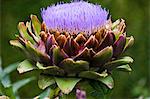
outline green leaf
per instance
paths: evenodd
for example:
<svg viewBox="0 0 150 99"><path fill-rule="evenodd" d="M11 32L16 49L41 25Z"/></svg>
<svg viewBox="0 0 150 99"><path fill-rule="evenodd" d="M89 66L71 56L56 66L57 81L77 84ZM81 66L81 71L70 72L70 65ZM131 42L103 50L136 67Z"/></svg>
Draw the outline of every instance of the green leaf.
<svg viewBox="0 0 150 99"><path fill-rule="evenodd" d="M102 89L103 88L99 89L100 91L95 90L95 87L94 89L92 85L91 87L91 83L93 83L93 80L85 80L87 81L82 81L79 83L78 84L78 85L80 89L86 91L86 98L89 99L101 99L99 98L103 99L104 95Z"/></svg>
<svg viewBox="0 0 150 99"><path fill-rule="evenodd" d="M108 69L108 70L112 70L117 67L123 65L130 64L128 63L133 63L133 59L131 57L127 56L124 56L126 57L122 57L121 59L116 60L106 63L104 67Z"/></svg>
<svg viewBox="0 0 150 99"><path fill-rule="evenodd" d="M58 98L62 99L76 99L76 97L75 90L74 90L68 94L61 94L63 95Z"/></svg>
<svg viewBox="0 0 150 99"><path fill-rule="evenodd" d="M111 76L107 76L107 77L96 79L106 85L108 88L112 89L114 86L114 81L112 77Z"/></svg>
<svg viewBox="0 0 150 99"><path fill-rule="evenodd" d="M74 59L68 58L66 59L65 59L60 63L60 67L64 69L67 73L80 73L78 72L89 70L89 63L86 61L81 60L77 61L72 60Z"/></svg>
<svg viewBox="0 0 150 99"><path fill-rule="evenodd" d="M10 77L8 73L7 75L6 75L1 79L1 83L2 83L4 87L10 87L11 85Z"/></svg>
<svg viewBox="0 0 150 99"><path fill-rule="evenodd" d="M63 76L64 74L64 70L60 68L57 66L48 66L44 67L42 63L41 65L38 61L36 65L38 68L39 69L43 70L44 75L45 74L54 75L58 75Z"/></svg>
<svg viewBox="0 0 150 99"><path fill-rule="evenodd" d="M60 88L54 85L55 86L50 86L50 96L49 94L50 99L54 99L58 96L60 92Z"/></svg>
<svg viewBox="0 0 150 99"><path fill-rule="evenodd" d="M20 73L22 73L27 72L32 70L37 69L33 64L32 62L28 60L24 60L24 61L20 63L17 69L19 72Z"/></svg>
<svg viewBox="0 0 150 99"><path fill-rule="evenodd" d="M126 44L123 51L124 51L129 48L134 44L134 39L132 35L131 37L127 37L126 40Z"/></svg>
<svg viewBox="0 0 150 99"><path fill-rule="evenodd" d="M27 49L30 53L31 58L36 61L40 61L43 60L45 62L49 62L50 60L50 58L48 54L44 53L36 48L34 46L31 42L28 41L26 44L26 47Z"/></svg>
<svg viewBox="0 0 150 99"><path fill-rule="evenodd" d="M5 76L15 70L16 70L17 67L19 63L17 62L18 63L14 63L9 65L3 70L2 71L0 76L0 80Z"/></svg>
<svg viewBox="0 0 150 99"><path fill-rule="evenodd" d="M4 93L5 88L0 80L0 95L3 95Z"/></svg>
<svg viewBox="0 0 150 99"><path fill-rule="evenodd" d="M107 61L111 58L113 54L113 50L112 46L108 47L107 47L100 51L95 55L93 57L93 61L92 61L95 66L99 66Z"/></svg>
<svg viewBox="0 0 150 99"><path fill-rule="evenodd" d="M36 15L31 15L31 20L33 28L34 31L37 37L41 37L38 35L40 35L41 27L41 23L38 19Z"/></svg>
<svg viewBox="0 0 150 99"><path fill-rule="evenodd" d="M42 75L39 76L38 85L40 89L44 89L51 85L55 83L54 77L50 76Z"/></svg>
<svg viewBox="0 0 150 99"><path fill-rule="evenodd" d="M40 39L41 38L36 37L32 30L31 24L32 26L31 22L30 20L30 22L26 22L26 26L29 32L28 32L35 42L38 43Z"/></svg>
<svg viewBox="0 0 150 99"><path fill-rule="evenodd" d="M94 89L92 93L91 91L91 96L93 96L97 98L95 99L100 99L97 97L101 97L103 99L105 95L109 93L110 91L110 89L102 83L98 81L93 81L95 82L91 81L90 80L90 84L93 88Z"/></svg>
<svg viewBox="0 0 150 99"><path fill-rule="evenodd" d="M35 80L35 77L31 77L29 78L23 79L18 81L14 83L13 82L12 88L13 86L13 92L16 93L17 93L19 89L27 84L32 81Z"/></svg>
<svg viewBox="0 0 150 99"><path fill-rule="evenodd" d="M131 72L132 71L131 67L127 64L125 65L119 66L118 65L117 70L122 71Z"/></svg>
<svg viewBox="0 0 150 99"><path fill-rule="evenodd" d="M112 23L112 30L116 28L119 24L120 23L120 19L116 20L116 21Z"/></svg>
<svg viewBox="0 0 150 99"><path fill-rule="evenodd" d="M24 22L19 22L18 27L18 29L21 35L21 37L32 42L33 44L34 42L33 38L29 35L27 31L27 27L25 26Z"/></svg>
<svg viewBox="0 0 150 99"><path fill-rule="evenodd" d="M100 73L92 71L84 71L80 73L79 72L79 77L91 79L97 80L95 79L106 77L108 74L105 72L100 74Z"/></svg>
<svg viewBox="0 0 150 99"><path fill-rule="evenodd" d="M61 51L60 47L55 46L53 49L53 60L55 65L59 65L57 64L60 63L64 58L61 52Z"/></svg>
<svg viewBox="0 0 150 99"><path fill-rule="evenodd" d="M16 95L14 94L12 86L8 87L6 87L5 90L5 95L9 97L11 99L16 99Z"/></svg>
<svg viewBox="0 0 150 99"><path fill-rule="evenodd" d="M10 40L10 44L14 46L18 47L24 50L25 49L23 45L17 40Z"/></svg>
<svg viewBox="0 0 150 99"><path fill-rule="evenodd" d="M36 99L45 99L49 96L50 90L51 92L50 88L45 89L40 95L39 95L33 98Z"/></svg>
<svg viewBox="0 0 150 99"><path fill-rule="evenodd" d="M68 94L72 91L75 86L81 79L79 78L61 78L55 77L55 80L58 86L64 94Z"/></svg>

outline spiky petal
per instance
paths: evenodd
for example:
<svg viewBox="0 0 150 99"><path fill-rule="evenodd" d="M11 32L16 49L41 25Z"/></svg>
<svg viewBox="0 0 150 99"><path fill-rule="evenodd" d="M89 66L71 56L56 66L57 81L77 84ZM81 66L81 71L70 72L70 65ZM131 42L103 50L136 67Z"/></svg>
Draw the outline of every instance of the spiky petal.
<svg viewBox="0 0 150 99"><path fill-rule="evenodd" d="M42 9L42 10L41 14L44 21L48 27L50 29L55 30L64 31L72 33L86 32L86 33L90 34L96 29L100 27L106 23L108 15L108 12L104 9L101 8L101 6L92 4L87 2L81 1L80 2L76 2L61 4L57 4L59 5L47 7L47 9Z"/></svg>

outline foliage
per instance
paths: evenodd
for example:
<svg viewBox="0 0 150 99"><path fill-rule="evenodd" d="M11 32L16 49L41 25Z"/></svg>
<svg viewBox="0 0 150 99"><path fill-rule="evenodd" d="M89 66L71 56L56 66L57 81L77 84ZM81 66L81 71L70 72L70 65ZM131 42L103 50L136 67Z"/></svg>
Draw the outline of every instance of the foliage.
<svg viewBox="0 0 150 99"><path fill-rule="evenodd" d="M7 96L12 99L18 99L20 98L18 92L18 90L30 82L36 79L35 78L35 77L26 78L21 80L19 80L15 82L12 83L10 79L10 73L15 70L16 70L16 69L18 65L18 63L13 63L15 64L12 64L8 66L4 69L3 70L0 65L0 73L1 74L0 77L0 95L4 96L3 95Z"/></svg>
<svg viewBox="0 0 150 99"><path fill-rule="evenodd" d="M148 62L150 61L148 56L149 46L149 39L148 41L149 36L148 31L149 33L148 27L149 25L148 7L148 0L90 0L90 2L92 2L100 4L104 7L104 6L110 10L113 20L123 17L126 19L127 25L127 30L128 34L132 35L136 38L134 47L126 54L128 54L133 55L131 56L135 58L134 66L133 64L132 67L134 71L130 73L130 77L129 78L128 74L121 73L123 72L113 74L114 78L116 78L115 84L116 86L113 91L109 96L113 97L114 98L124 98L125 95L127 98L143 96L149 96L149 94L142 94L149 91L149 68ZM43 0L39 1L35 0L26 0L22 1L18 0L13 1L9 0L1 0L1 16L2 20L0 20L1 30L1 35L0 33L1 39L0 38L1 47L0 45L2 59L4 68L5 66L6 68L8 64L15 62L18 60L23 59L23 55L15 49L9 46L8 41L14 37L13 33L17 33L16 25L18 24L18 20L29 20L25 17L28 16L32 13L35 12L34 14L38 14L40 12L40 8L48 6L49 4L53 4L57 2L59 0L53 1L55 0ZM28 93L28 88L24 89L26 90L20 91L23 93L20 93L21 97L24 97L24 94L26 94L26 97L32 97L35 95ZM17 82L18 75L14 74L11 74L13 80ZM139 81L144 78L145 84L141 85L136 83ZM32 89L30 90L36 93L38 93L41 91L37 90ZM35 84L30 84L31 87ZM142 91L143 89L147 91ZM138 88L138 93L137 91Z"/></svg>

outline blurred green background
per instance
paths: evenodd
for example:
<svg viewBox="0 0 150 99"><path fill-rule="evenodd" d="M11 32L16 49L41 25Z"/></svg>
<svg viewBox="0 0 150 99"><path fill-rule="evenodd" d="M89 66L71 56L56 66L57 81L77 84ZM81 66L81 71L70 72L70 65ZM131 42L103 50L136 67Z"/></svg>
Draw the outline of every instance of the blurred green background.
<svg viewBox="0 0 150 99"><path fill-rule="evenodd" d="M89 2L100 4L107 9L109 9L110 14L114 22L117 19L122 18L126 20L127 27L126 29L128 37L129 35L133 35L135 39L135 43L133 47L126 52L126 54L134 58L135 62L131 65L133 70L130 74L121 72L115 72L114 71L113 76L115 80L115 87L109 96L115 99L129 98L146 97L150 96L150 48L150 33L150 28L149 24L150 22L149 17L150 19L149 12L148 12L150 9L148 5L150 4L148 1L144 0L89 0ZM31 14L36 14L41 20L40 12L41 8L45 7L60 1L61 0L1 0L1 8L0 15L1 13L0 28L0 45L1 43L0 50L0 55L2 59L2 64L3 68L12 63L25 59L24 55L17 49L9 45L9 40L15 38L14 34L18 32L17 29L17 25L19 21L24 21L29 20L30 13ZM37 85L37 80L33 81L29 84L25 86L20 90L19 91L20 96L23 98L30 98L37 95L41 92ZM19 75L17 71L16 71L12 73L11 74L11 80L14 82L20 79L24 78L29 77L35 73L30 73ZM69 0L68 0L64 2L69 2Z"/></svg>

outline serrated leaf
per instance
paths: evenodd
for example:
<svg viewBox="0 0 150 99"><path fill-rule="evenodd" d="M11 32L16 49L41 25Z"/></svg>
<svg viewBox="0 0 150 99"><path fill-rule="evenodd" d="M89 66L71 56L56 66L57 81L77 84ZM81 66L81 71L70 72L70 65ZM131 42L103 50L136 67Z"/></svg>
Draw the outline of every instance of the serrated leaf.
<svg viewBox="0 0 150 99"><path fill-rule="evenodd" d="M42 75L39 76L38 85L40 89L44 89L51 85L55 83L54 77L50 76Z"/></svg>
<svg viewBox="0 0 150 99"><path fill-rule="evenodd" d="M81 79L79 78L61 78L55 77L55 80L58 86L64 94L68 94L72 91L75 86Z"/></svg>
<svg viewBox="0 0 150 99"><path fill-rule="evenodd" d="M41 23L38 19L36 15L31 15L31 20L33 28L34 31L37 37L39 37L41 29Z"/></svg>
<svg viewBox="0 0 150 99"><path fill-rule="evenodd" d="M68 73L80 73L78 72L89 70L89 63L86 61L81 60L77 61L72 60L74 59L68 58L66 59L65 59L59 64L61 68L62 68Z"/></svg>
<svg viewBox="0 0 150 99"><path fill-rule="evenodd" d="M32 77L24 79L18 81L14 83L13 82L12 88L13 86L13 92L16 93L17 93L17 92L19 89L27 84L32 81L35 80L35 77Z"/></svg>
<svg viewBox="0 0 150 99"><path fill-rule="evenodd" d="M122 71L131 72L132 71L131 67L127 64L125 65L119 66L118 65L117 70Z"/></svg>
<svg viewBox="0 0 150 99"><path fill-rule="evenodd" d="M133 63L133 59L131 57L127 56L126 56L124 57L123 57L119 59L106 63L104 67L108 69L108 70L112 70L117 67L119 66L128 64Z"/></svg>
<svg viewBox="0 0 150 99"><path fill-rule="evenodd" d="M106 85L108 88L112 89L114 86L114 81L112 77L111 76L107 76L107 77L96 79Z"/></svg>
<svg viewBox="0 0 150 99"><path fill-rule="evenodd" d="M108 74L105 72L100 74L100 73L92 71L84 71L80 73L79 72L79 77L91 79L95 79L96 81L96 79L106 77Z"/></svg>
<svg viewBox="0 0 150 99"><path fill-rule="evenodd" d="M93 56L93 60L92 61L95 66L99 66L107 61L111 58L113 54L113 50L112 46L108 47L107 47L100 51L95 55Z"/></svg>
<svg viewBox="0 0 150 99"><path fill-rule="evenodd" d="M34 63L30 63L32 62L28 60L24 60L24 61L20 63L17 69L19 72L20 73L22 73L30 71L34 69L38 69L32 64Z"/></svg>

